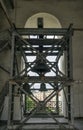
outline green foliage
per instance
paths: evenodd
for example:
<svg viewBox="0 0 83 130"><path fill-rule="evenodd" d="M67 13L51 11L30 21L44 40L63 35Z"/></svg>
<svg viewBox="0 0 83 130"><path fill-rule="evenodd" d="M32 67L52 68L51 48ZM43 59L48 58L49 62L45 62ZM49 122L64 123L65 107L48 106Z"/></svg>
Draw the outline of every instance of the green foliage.
<svg viewBox="0 0 83 130"><path fill-rule="evenodd" d="M30 97L26 97L26 111L30 111L35 107L35 103L34 102Z"/></svg>

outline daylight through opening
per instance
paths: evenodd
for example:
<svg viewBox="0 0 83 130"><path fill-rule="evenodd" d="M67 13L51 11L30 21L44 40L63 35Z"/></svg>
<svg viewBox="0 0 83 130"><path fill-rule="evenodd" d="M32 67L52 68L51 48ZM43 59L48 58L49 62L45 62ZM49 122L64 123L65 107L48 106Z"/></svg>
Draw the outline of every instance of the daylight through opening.
<svg viewBox="0 0 83 130"><path fill-rule="evenodd" d="M36 73L38 71L38 68L35 67L36 70L36 72L33 71L30 69L33 68L34 68L35 64L37 64L38 66L37 61L39 60L39 57L36 56L36 50L41 54L42 52L45 56L45 54L47 50L49 54L47 57L46 55L46 60L48 60L48 63L44 63L46 62L41 59L40 60L40 62L44 62L42 66L41 64L41 68L44 64L44 67L46 67L44 71L46 71L48 72L44 73L45 76L50 77L50 76L53 77L57 75L59 75L58 74L57 70L53 68L49 73L47 69L47 67L50 68L52 64L55 64L57 61L57 54L60 52L56 49L60 47L62 46L60 45L54 45L54 46L49 44L43 45L40 41L41 45L35 44L32 45L33 48L36 48L33 51L35 55L33 56L30 55L32 50L29 50L29 49L25 51L26 55L28 52L27 59L27 60L31 66L31 68L30 68L27 69L27 75L32 76L38 77L38 75L40 74ZM26 21L25 28L42 28L40 29L49 28L61 28L61 25L58 19L54 16L50 14L46 13L39 13L32 16ZM54 84L52 82L51 84L47 83L43 83L43 86L42 83L33 83L35 84L29 83L31 86L30 90L36 98L40 101L42 101L52 93L53 91ZM46 105L49 109L56 113L59 113L61 116L63 113L63 101L64 103L63 95L63 91L61 91L49 101ZM56 40L62 38L61 36L53 35L45 35L47 34L41 35L34 35L30 34L29 36L24 36L30 40L36 40L40 39L42 42L44 39L48 41L50 40L51 41L55 39ZM25 114L30 112L35 106L36 105L33 100L29 97L23 94L23 100L25 108ZM64 53L59 60L58 65L59 70L64 74L65 72L65 68L63 67L65 63L64 60ZM25 67L23 59L22 60L22 68ZM59 83L56 85L55 83L55 86L57 86L61 85ZM53 55L50 55L50 54L52 51ZM30 47L29 44L27 47L31 48ZM35 60L36 62L36 63L34 63ZM52 48L52 50L49 49ZM50 63L51 61L51 64L48 64ZM44 91L42 90L43 88L44 90ZM39 19L39 24L38 22ZM55 49L53 49L54 47ZM57 87L56 88L57 90Z"/></svg>

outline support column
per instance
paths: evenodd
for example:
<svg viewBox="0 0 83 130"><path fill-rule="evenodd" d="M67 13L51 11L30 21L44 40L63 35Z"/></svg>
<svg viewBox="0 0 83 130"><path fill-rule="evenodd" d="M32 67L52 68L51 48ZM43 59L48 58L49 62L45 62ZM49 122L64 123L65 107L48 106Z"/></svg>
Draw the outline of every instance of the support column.
<svg viewBox="0 0 83 130"><path fill-rule="evenodd" d="M58 86L58 82L56 85L56 112L59 116L59 97ZM56 72L56 78L58 75L58 63L57 61Z"/></svg>
<svg viewBox="0 0 83 130"><path fill-rule="evenodd" d="M11 129L12 121L13 121L14 107L14 85L10 84L9 85L9 103L8 107L9 105L8 112L8 129ZM11 71L10 78L12 78L14 76L15 72L15 65L14 61L15 57L15 34L13 31L12 35L12 39L11 43L12 41L11 55Z"/></svg>
<svg viewBox="0 0 83 130"><path fill-rule="evenodd" d="M72 60L72 25L70 25L69 31L69 35L68 33L69 37L68 41L67 54L67 75L69 79L73 79L73 73ZM68 120L71 121L71 113L72 115L71 110L71 85L68 85Z"/></svg>
<svg viewBox="0 0 83 130"><path fill-rule="evenodd" d="M59 116L59 95L58 97L59 93L57 91L56 96L56 112Z"/></svg>

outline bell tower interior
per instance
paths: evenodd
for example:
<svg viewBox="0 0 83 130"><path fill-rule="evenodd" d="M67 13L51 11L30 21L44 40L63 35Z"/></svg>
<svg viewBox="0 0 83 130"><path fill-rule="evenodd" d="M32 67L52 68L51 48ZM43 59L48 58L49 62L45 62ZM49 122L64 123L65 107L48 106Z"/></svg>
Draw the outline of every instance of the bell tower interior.
<svg viewBox="0 0 83 130"><path fill-rule="evenodd" d="M83 130L83 69L83 15L83 0L0 0L0 130Z"/></svg>

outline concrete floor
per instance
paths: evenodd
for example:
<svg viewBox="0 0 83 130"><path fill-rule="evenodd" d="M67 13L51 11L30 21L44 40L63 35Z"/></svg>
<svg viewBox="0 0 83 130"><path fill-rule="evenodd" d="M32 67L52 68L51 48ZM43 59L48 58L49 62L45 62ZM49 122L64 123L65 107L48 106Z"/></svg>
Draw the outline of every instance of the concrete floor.
<svg viewBox="0 0 83 130"><path fill-rule="evenodd" d="M41 118L39 119L38 117L37 119L35 118L32 119L32 118L26 123L29 125L25 125L23 130L28 130L26 129L30 130L34 129L32 130L41 130L39 129L44 130L55 130L55 125L53 120L49 118L43 118L45 119ZM77 130L83 130L83 119L78 119L74 121L74 125L76 129L77 127ZM5 126L0 126L0 130L7 130L6 126L4 125ZM67 122L66 118L65 120L61 119L58 119L59 121L65 123L66 122L67 124ZM58 128L57 124L56 126L56 130ZM71 128L70 130L72 130Z"/></svg>
<svg viewBox="0 0 83 130"><path fill-rule="evenodd" d="M34 123L32 124L38 123L42 123L46 124L47 122L47 124L51 123L55 123L55 121L51 118L31 118L26 122L29 123ZM60 118L57 117L56 119L61 123L68 123L68 120L62 117Z"/></svg>
<svg viewBox="0 0 83 130"><path fill-rule="evenodd" d="M37 126L39 124L41 125L39 127L40 129L44 129L45 126L45 129L49 129L52 130L52 128L55 129L55 121L51 118L39 118L37 119L33 118L32 120L32 117L27 123L31 124L29 123L33 124L32 127L36 128L37 130L38 128L38 126ZM74 125L76 129L77 127L77 130L83 130L83 119L76 119L78 120L74 120ZM65 124L66 127L68 122L67 119L61 118L60 118L56 118L60 123ZM46 124L42 127L42 125L40 124ZM56 128L59 128L57 126L56 124ZM38 123L37 125L36 125L35 124ZM24 127L27 128L27 127L28 126ZM72 127L69 128L72 129ZM28 128L30 128L29 126ZM68 125L68 127L69 127L69 126Z"/></svg>

